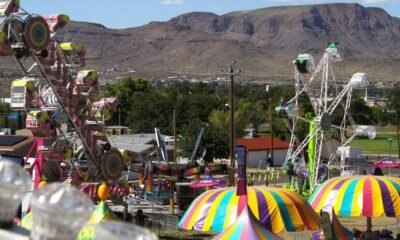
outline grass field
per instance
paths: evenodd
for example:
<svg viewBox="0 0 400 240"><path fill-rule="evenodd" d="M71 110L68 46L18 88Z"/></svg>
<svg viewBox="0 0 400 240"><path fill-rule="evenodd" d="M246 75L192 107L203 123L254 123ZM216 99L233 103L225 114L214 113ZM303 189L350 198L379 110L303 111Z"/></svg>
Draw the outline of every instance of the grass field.
<svg viewBox="0 0 400 240"><path fill-rule="evenodd" d="M383 156L394 155L398 155L397 145L397 141L396 138L392 138L394 139L391 144L391 149L390 146L389 141L384 137L379 137L373 140L365 139L356 139L352 141L351 146L356 147L360 147L363 149L363 153L366 154L378 155Z"/></svg>
<svg viewBox="0 0 400 240"><path fill-rule="evenodd" d="M397 156L398 154L396 131L395 127L387 127L383 128L377 128L377 137L373 140L366 138L357 138L352 141L351 146L358 147L362 148L364 154L370 154L380 156L388 156L389 154L392 156ZM393 140L390 147L390 145L388 138L392 138Z"/></svg>

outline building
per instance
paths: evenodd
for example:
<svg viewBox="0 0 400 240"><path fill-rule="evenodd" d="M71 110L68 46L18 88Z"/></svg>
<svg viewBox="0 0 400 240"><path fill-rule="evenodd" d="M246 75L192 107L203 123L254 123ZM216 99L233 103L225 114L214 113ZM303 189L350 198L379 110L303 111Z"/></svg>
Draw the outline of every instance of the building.
<svg viewBox="0 0 400 240"><path fill-rule="evenodd" d="M235 140L235 145L242 145L246 146L247 150L247 166L250 167L260 167L258 166L265 167L266 165L266 160L272 149L272 144L271 137L267 136L256 138L240 138ZM277 138L273 138L273 166L282 166L285 160L289 146L289 143L281 140Z"/></svg>
<svg viewBox="0 0 400 240"><path fill-rule="evenodd" d="M112 147L115 147L119 149L123 152L126 150L131 159L136 162L149 161L158 161L162 160L160 153L157 147L156 138L155 133L148 133L146 134L135 134L115 135L108 137L108 139ZM168 144L168 140L172 137L162 135L162 137L166 143L166 149L168 156L168 160L172 162L173 156L173 152L174 148L173 145Z"/></svg>
<svg viewBox="0 0 400 240"><path fill-rule="evenodd" d="M0 132L0 155L7 155L15 157L26 157L33 144L35 139L31 133L30 130L23 129L21 130L17 130L14 135L3 135L1 134L6 132ZM32 154L36 154L35 150Z"/></svg>

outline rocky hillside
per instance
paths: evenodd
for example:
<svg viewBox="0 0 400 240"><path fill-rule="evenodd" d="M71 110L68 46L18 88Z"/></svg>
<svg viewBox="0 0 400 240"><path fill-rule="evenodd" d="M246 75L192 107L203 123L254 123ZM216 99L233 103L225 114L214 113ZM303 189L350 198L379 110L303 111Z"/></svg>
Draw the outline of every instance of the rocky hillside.
<svg viewBox="0 0 400 240"><path fill-rule="evenodd" d="M340 49L345 60L337 65L339 78L348 79L355 70L369 73L373 81L400 80L400 19L391 16L381 9L364 7L358 4L327 4L301 6L277 7L246 11L233 12L220 16L212 13L196 12L178 16L166 22L154 22L140 27L125 29L108 29L101 25L88 23L74 22L59 34L59 38L66 41L82 41L88 50L89 65L103 70L111 67L121 70L135 69L139 75L152 76L169 76L173 74L200 75L217 76L222 67L235 59L243 72L243 79L250 79L274 81L293 78L292 60L301 52L310 52L318 59L329 41L336 41L340 43Z"/></svg>

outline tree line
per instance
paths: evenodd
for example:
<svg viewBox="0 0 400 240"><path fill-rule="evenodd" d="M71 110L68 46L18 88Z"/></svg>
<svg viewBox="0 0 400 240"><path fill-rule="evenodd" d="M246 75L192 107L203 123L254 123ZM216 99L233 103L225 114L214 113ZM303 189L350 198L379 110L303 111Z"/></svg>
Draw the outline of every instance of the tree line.
<svg viewBox="0 0 400 240"><path fill-rule="evenodd" d="M229 85L220 86L203 83L174 82L165 86L155 85L145 79L126 77L117 83L107 84L102 88L101 94L106 97L115 96L120 101L119 109L106 124L115 125L121 124L129 127L133 133L146 133L153 132L155 127L159 128L163 134L173 135L173 112L175 109L177 118L176 124L179 137L180 156L190 157L198 134L201 128L206 129L199 149L206 149L205 160L209 161L215 158L229 158ZM269 134L269 128L264 127L269 123L270 97L274 108L279 106L281 102L289 100L296 94L293 85L278 85L270 87L268 94L262 85L241 84L235 88L235 137L244 137L246 128L253 128L260 131L260 126L264 126L258 134ZM362 125L395 126L398 139L400 130L400 89L369 89L368 91L381 98L385 99L385 106L368 106L362 97L353 94L350 111L356 123ZM287 141L290 137L285 120L279 117L276 112L272 110L273 128L273 135ZM20 124L11 124L9 117L13 112L7 103L0 103L0 128L16 126ZM308 112L312 112L312 107L307 95L301 95L299 101L299 114L303 116ZM305 122L300 124L296 130L296 134L301 138L307 135L309 127ZM332 116L332 123L337 125L342 119L343 109L339 107Z"/></svg>
<svg viewBox="0 0 400 240"><path fill-rule="evenodd" d="M135 78L126 77L117 83L106 84L102 90L103 96L114 96L118 98L120 103L119 112L115 113L109 124L116 124L120 123L131 128L133 133L153 132L155 127L159 128L163 134L173 135L173 113L175 109L177 118L176 124L179 137L180 156L190 157L193 148L198 134L201 128L206 129L199 149L206 149L205 160L209 161L215 158L228 158L229 152L229 86L219 86L202 83L175 82L164 86L154 85L142 78ZM290 85L282 85L272 86L267 94L263 85L238 85L235 90L235 134L236 138L245 136L245 128L253 128L257 130L263 125L269 124L269 98L272 99L273 109L282 102L291 99L295 94L294 87ZM400 126L400 89L386 92L386 107L368 106L364 100L356 94L352 99L350 111L356 123L362 125L389 125ZM290 135L284 119L280 118L273 110L273 135L287 141ZM301 95L299 102L300 104L299 110L301 115L312 111L312 107L306 95ZM339 107L332 116L332 124L341 122L344 109ZM296 130L298 136L305 136L308 132L308 124L302 123Z"/></svg>

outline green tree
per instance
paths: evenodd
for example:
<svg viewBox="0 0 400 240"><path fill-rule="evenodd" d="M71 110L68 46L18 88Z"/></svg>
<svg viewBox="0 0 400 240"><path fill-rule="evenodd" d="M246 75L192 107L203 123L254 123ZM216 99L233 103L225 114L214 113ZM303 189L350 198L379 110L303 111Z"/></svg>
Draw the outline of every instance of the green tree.
<svg viewBox="0 0 400 240"><path fill-rule="evenodd" d="M391 120L392 118L391 124L395 125L396 127L397 138L398 148L398 154L400 158L400 142L399 144L400 136L400 89L398 88L393 89L387 97L386 104L388 111L392 117Z"/></svg>
<svg viewBox="0 0 400 240"><path fill-rule="evenodd" d="M356 124L365 125L374 125L378 122L377 121L374 117L373 110L366 103L364 99L359 97L360 96L353 96L350 108L350 112L356 123Z"/></svg>
<svg viewBox="0 0 400 240"><path fill-rule="evenodd" d="M161 132L168 134L172 134L172 130L173 106L170 99L164 94L157 91L153 91L145 94L133 94L131 99L131 103L128 109L128 113L127 120L128 126L136 132L147 132L152 131L155 127L160 128Z"/></svg>
<svg viewBox="0 0 400 240"><path fill-rule="evenodd" d="M377 123L380 126L385 126L391 123L391 116L390 112L388 108L384 108L377 106L372 106L371 108L372 110L373 118L376 119Z"/></svg>
<svg viewBox="0 0 400 240"><path fill-rule="evenodd" d="M204 140L203 141L205 145L206 155L204 156L204 160L208 162L212 162L214 158L215 159L228 158L229 154L229 139L228 132L226 129L216 128L215 126L211 125L207 125L205 132Z"/></svg>
<svg viewBox="0 0 400 240"><path fill-rule="evenodd" d="M258 100L259 101L252 101L249 99L240 99L238 105L238 109L239 115L243 115L243 123L249 125L253 128L257 130L258 130L258 126L262 123L266 121L267 116L267 112L262 101Z"/></svg>
<svg viewBox="0 0 400 240"><path fill-rule="evenodd" d="M182 131L180 135L179 144L179 148L183 157L191 158L192 153L199 133L201 128L204 128L205 130L196 155L196 160L201 154L205 149L206 153L204 157L204 161L208 162L212 162L214 158L227 158L229 154L228 139L228 133L226 129L217 127L210 124L204 123L195 118L193 121L182 127Z"/></svg>
<svg viewBox="0 0 400 240"><path fill-rule="evenodd" d="M228 129L229 127L229 112L220 110L213 110L210 114L208 120L208 122L216 128L224 129Z"/></svg>
<svg viewBox="0 0 400 240"><path fill-rule="evenodd" d="M134 79L130 77L125 77L120 82L111 84L106 84L102 90L102 95L106 97L117 97L119 104L119 109L120 113L113 113L113 121L120 117L121 124L128 125L127 119L128 113L133 103L134 105L133 98L136 96L140 96L152 92L152 88L151 83L141 78Z"/></svg>

